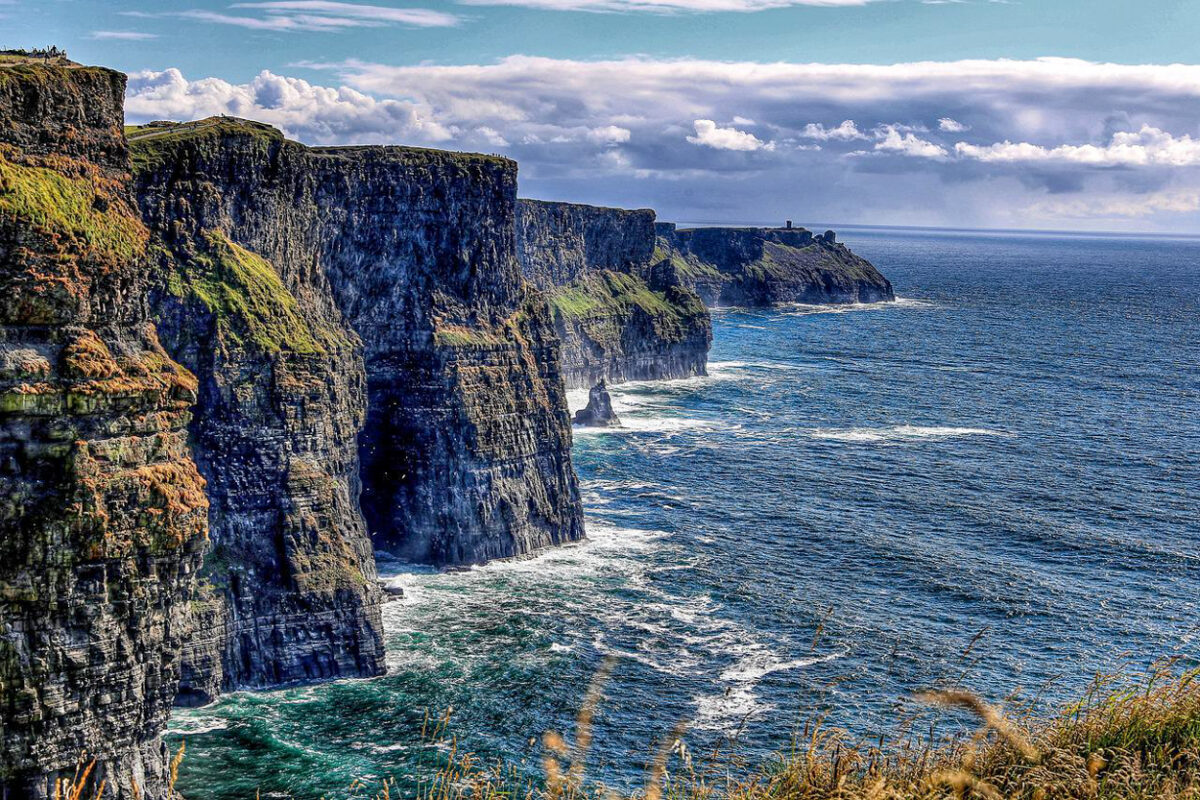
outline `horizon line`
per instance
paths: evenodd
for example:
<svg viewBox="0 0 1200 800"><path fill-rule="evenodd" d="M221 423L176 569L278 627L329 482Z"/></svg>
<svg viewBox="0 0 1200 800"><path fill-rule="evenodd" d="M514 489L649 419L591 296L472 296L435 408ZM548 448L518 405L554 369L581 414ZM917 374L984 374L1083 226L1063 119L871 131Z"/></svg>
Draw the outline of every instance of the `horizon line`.
<svg viewBox="0 0 1200 800"><path fill-rule="evenodd" d="M995 234L1082 236L1109 238L1169 238L1200 239L1200 232L1188 233L1183 232L1121 231L1042 228L967 227L855 223L832 223L810 224L793 222L795 227L816 231L821 228L837 231L843 229L890 230L921 232L941 232ZM756 227L783 228L784 224L732 221L706 221L688 220L674 223L679 227ZM671 222L660 218L656 222Z"/></svg>

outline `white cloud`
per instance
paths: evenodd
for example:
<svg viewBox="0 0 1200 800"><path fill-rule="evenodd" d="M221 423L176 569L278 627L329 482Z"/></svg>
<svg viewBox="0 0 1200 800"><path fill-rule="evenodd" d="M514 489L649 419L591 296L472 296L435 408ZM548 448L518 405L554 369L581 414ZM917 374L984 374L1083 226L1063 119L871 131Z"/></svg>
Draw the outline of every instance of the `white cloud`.
<svg viewBox="0 0 1200 800"><path fill-rule="evenodd" d="M694 144L720 150L744 151L773 150L775 144L764 142L753 134L730 127L723 128L718 126L714 121L705 119L698 119L694 121L695 136L688 136L687 141Z"/></svg>
<svg viewBox="0 0 1200 800"><path fill-rule="evenodd" d="M171 119L188 120L222 114L256 119L277 126L289 135L316 144L337 144L349 142L388 143L415 139L430 145L455 139L457 132L433 120L431 110L419 103L392 99L379 100L347 87L332 88L316 86L300 79L284 77L265 71L247 84L233 84L214 78L188 82L176 68L161 72L145 71L129 75L126 112L130 120Z"/></svg>
<svg viewBox="0 0 1200 800"><path fill-rule="evenodd" d="M943 117L938 120L939 124L939 130L944 132L959 133L969 131L970 127L949 117Z"/></svg>
<svg viewBox="0 0 1200 800"><path fill-rule="evenodd" d="M1139 131L1114 133L1108 145L1080 145L1064 144L1050 147L1027 143L1015 143L1008 141L983 146L960 142L955 147L955 152L961 157L992 163L1058 163L1105 167L1130 167L1153 166L1182 167L1200 165L1200 140L1185 134L1177 137L1158 128L1143 125Z"/></svg>
<svg viewBox="0 0 1200 800"><path fill-rule="evenodd" d="M617 144L627 142L631 139L631 130L614 125L608 125L601 127L595 128L588 132L587 137L590 141L602 144Z"/></svg>
<svg viewBox="0 0 1200 800"><path fill-rule="evenodd" d="M496 130L487 126L482 126L476 130L482 140L495 147L507 147L510 143Z"/></svg>
<svg viewBox="0 0 1200 800"><path fill-rule="evenodd" d="M869 138L866 134L859 130L853 120L846 120L837 126L830 129L819 123L810 123L805 126L800 135L809 138L824 141L834 140L846 141L865 139Z"/></svg>
<svg viewBox="0 0 1200 800"><path fill-rule="evenodd" d="M157 35L148 33L131 31L113 31L101 30L90 33L89 38L96 40L140 41L155 39Z"/></svg>
<svg viewBox="0 0 1200 800"><path fill-rule="evenodd" d="M231 4L230 10L249 12L253 15L195 9L173 12L173 15L204 22L235 26L255 30L284 31L336 31L350 28L381 27L389 25L401 25L413 27L450 27L461 23L461 18L453 14L422 8L400 8L323 0L263 0L259 2L243 2Z"/></svg>
<svg viewBox="0 0 1200 800"><path fill-rule="evenodd" d="M750 12L795 6L842 7L858 7L883 0L459 0L468 5L515 6L547 10L613 12L651 12L664 13L687 12Z"/></svg>
<svg viewBox="0 0 1200 800"><path fill-rule="evenodd" d="M878 151L901 154L907 156L934 159L943 159L947 157L947 152L945 148L932 142L920 138L911 132L902 132L894 125L883 126L879 134L879 141L874 145L874 149Z"/></svg>
<svg viewBox="0 0 1200 800"><path fill-rule="evenodd" d="M326 73L325 86L264 71L249 83L187 79L175 69L131 76L128 107L131 121L227 114L261 119L313 144L395 143L503 152L520 160L522 189L609 203L629 192L631 205L652 205L672 196L705 219L744 218L776 196L793 198L786 212L828 218L838 215L840 198L854 196L841 218L916 224L987 224L1002 208L1015 216L1048 197L1062 204L1089 195L1128 199L1131 208L1169 185L1185 197L1200 181L1200 65L1103 65L1063 59L932 62L880 65L765 63L638 58L589 61L513 56L488 64L394 66L359 62L296 65ZM1148 204L1155 215L1196 213L1164 200ZM771 152L769 171L763 159L730 155ZM866 151L870 158L844 158L850 152ZM664 195L636 195L652 186ZM931 120L933 131L910 122ZM945 119L965 130L948 130ZM794 186L808 187L798 198Z"/></svg>

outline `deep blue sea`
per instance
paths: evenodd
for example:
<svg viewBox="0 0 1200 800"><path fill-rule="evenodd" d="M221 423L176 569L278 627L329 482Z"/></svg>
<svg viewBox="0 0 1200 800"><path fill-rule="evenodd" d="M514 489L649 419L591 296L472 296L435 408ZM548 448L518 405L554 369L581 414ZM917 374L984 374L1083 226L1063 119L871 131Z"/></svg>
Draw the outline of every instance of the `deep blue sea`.
<svg viewBox="0 0 1200 800"><path fill-rule="evenodd" d="M383 565L407 595L385 609L390 674L382 678L228 696L209 708L177 712L172 730L188 739L180 789L193 798L341 797L353 779L391 776L410 788L439 752L420 738L423 718L447 711L462 748L536 766L545 730L570 731L584 688L606 655L619 657L602 704L589 775L615 785L637 786L657 740L686 718L692 752L731 746L751 761L787 746L797 726L821 716L864 737L901 734L918 714L907 696L930 685L959 684L998 702L1016 691L1051 708L1078 695L1095 672L1172 656L1195 659L1200 646L1200 240L843 230L842 239L888 274L902 300L877 306L717 311L709 378L616 387L613 399L626 427L612 432L576 432L575 461L585 494L589 542L531 559L446 575Z"/></svg>

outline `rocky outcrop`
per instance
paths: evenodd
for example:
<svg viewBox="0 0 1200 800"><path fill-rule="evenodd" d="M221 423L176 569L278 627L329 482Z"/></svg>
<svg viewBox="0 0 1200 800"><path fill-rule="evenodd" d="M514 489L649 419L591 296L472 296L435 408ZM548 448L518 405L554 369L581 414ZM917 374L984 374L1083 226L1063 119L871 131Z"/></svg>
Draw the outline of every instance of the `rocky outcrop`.
<svg viewBox="0 0 1200 800"><path fill-rule="evenodd" d="M122 109L125 79L112 71L70 65L33 67L10 59L0 66L0 699L0 793L9 798L52 798L57 777L70 777L84 752L97 761L92 775L119 798L168 796L168 758L159 736L177 689L185 611L205 543L208 505L202 480L187 449L186 429L197 380L164 352L145 309L147 234L132 203Z"/></svg>
<svg viewBox="0 0 1200 800"><path fill-rule="evenodd" d="M366 398L362 344L337 308L324 273L313 268L323 242L312 234L318 210L290 203L282 194L262 194L252 206L238 204L238 193L255 188L255 171L268 168L267 154L284 143L273 128L231 123L210 128L145 127L132 135L138 194L155 255L151 303L164 346L200 379L192 435L197 463L209 486L212 546L191 614L179 703L203 704L222 691L307 680L376 675L384 670L380 601L373 550L361 511L357 438L365 420Z"/></svg>
<svg viewBox="0 0 1200 800"><path fill-rule="evenodd" d="M553 309L555 326L562 341L563 368L569 387L588 387L603 379L615 382L689 377L704 374L712 335L711 320L698 295L682 283L673 266L664 259L655 259L655 213L650 210L629 210L527 200L518 201L517 243L522 270L528 279L547 294Z"/></svg>
<svg viewBox="0 0 1200 800"><path fill-rule="evenodd" d="M896 299L891 284L874 266L836 241L836 235L831 231L816 236L810 231L800 228L712 228L678 229L671 223L657 223L658 245L655 258L670 263L685 284L694 288L709 306L761 306L785 302L821 304L870 303Z"/></svg>
<svg viewBox="0 0 1200 800"><path fill-rule="evenodd" d="M181 126L159 124L134 135L143 204L168 247L179 250L177 229L183 219L184 249L225 248L253 272L256 258L269 264L295 302L298 317L321 326L296 341L314 340L321 352L344 354L311 369L314 391L330 398L365 394L366 414L357 442L362 510L373 543L409 560L439 564L479 563L581 538L583 532L577 483L570 459L570 428L549 307L523 283L514 248L516 165L506 159L406 148L306 148L263 126L223 118ZM342 414L327 443L339 442L350 418ZM258 328L269 343L283 333L265 323Z"/></svg>
<svg viewBox="0 0 1200 800"><path fill-rule="evenodd" d="M621 423L612 406L612 402L604 381L601 381L589 390L589 397L587 406L576 413L573 420L573 424L586 427L619 427Z"/></svg>

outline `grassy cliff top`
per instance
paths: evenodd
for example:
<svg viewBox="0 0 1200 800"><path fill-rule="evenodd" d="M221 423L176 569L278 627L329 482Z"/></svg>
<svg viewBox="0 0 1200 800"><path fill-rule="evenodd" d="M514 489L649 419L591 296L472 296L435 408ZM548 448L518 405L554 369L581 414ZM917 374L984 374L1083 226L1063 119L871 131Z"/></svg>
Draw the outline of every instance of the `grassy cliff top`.
<svg viewBox="0 0 1200 800"><path fill-rule="evenodd" d="M82 66L64 57L47 58L11 53L0 53L0 67L25 66L48 66L77 68Z"/></svg>
<svg viewBox="0 0 1200 800"><path fill-rule="evenodd" d="M147 143L175 143L198 137L212 135L239 135L261 136L276 140L285 140L281 131L267 124L233 117L211 117L205 119L188 122L156 121L143 125L125 125L125 131L131 145L137 142Z"/></svg>
<svg viewBox="0 0 1200 800"><path fill-rule="evenodd" d="M601 206L572 202L543 200L528 198L519 198L518 203L549 208L560 208L577 210L585 212L616 212L632 214L657 214L653 209L647 208L630 209L617 207Z"/></svg>
<svg viewBox="0 0 1200 800"><path fill-rule="evenodd" d="M189 122L157 121L142 125L126 125L125 129L133 154L136 168L155 161L153 154L183 143L207 137L237 136L262 138L267 141L286 142L315 156L331 158L353 158L383 154L411 158L422 161L439 160L463 163L488 163L515 168L515 161L499 156L396 145L357 145L330 147L311 147L287 138L282 131L266 123L229 116L218 116Z"/></svg>

